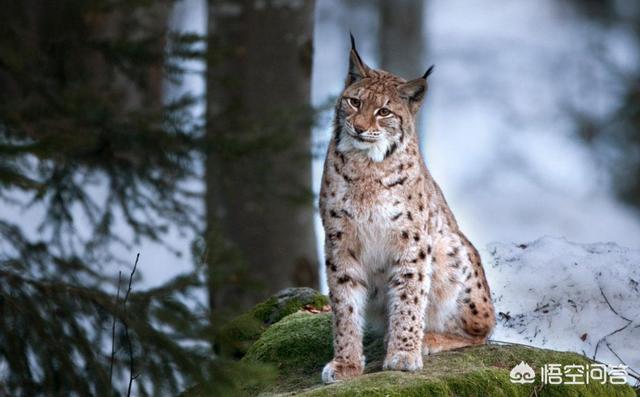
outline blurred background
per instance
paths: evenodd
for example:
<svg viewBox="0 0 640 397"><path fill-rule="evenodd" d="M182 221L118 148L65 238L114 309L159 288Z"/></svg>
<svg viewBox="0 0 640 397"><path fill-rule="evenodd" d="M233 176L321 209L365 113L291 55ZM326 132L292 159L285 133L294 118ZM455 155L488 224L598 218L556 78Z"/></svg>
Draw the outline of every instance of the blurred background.
<svg viewBox="0 0 640 397"><path fill-rule="evenodd" d="M548 234L583 243L609 241L638 250L640 244L640 4L632 0L547 1L411 0L342 1L268 0L214 0L148 1L142 0L56 1L27 0L20 2L3 1L0 16L0 342L0 394L124 395L130 386L135 395L170 395L196 382L217 390L234 387L232 377L219 368L225 357L214 335L228 317L288 286L310 286L325 292L322 253L323 231L317 215L316 200L325 149L331 133L331 110L346 75L350 30L366 63L409 79L421 76L430 64L437 65L420 118L420 139L425 160L467 235L482 253L489 242L526 243Z"/></svg>

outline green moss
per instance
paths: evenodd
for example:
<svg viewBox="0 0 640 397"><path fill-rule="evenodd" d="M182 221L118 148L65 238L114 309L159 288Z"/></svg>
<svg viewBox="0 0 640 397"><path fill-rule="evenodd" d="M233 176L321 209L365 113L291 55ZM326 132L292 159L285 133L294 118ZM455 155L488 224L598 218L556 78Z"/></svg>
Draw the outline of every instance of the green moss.
<svg viewBox="0 0 640 397"><path fill-rule="evenodd" d="M536 395L541 397L570 396L596 397L607 396L634 396L633 390L627 386L619 386L595 384L585 385L542 385L538 382L528 385L512 384L509 379L510 368L486 367L471 369L470 362L479 362L486 366L493 360L485 361L481 357L486 357L487 353L484 347L476 347L455 352L443 353L426 359L424 370L416 374L397 372L376 372L366 374L358 378L328 386L315 386L295 395L310 397L347 396L380 396L397 397L440 396L444 397L505 396L523 397ZM470 358L468 367L458 368L457 364L466 363L465 359L459 360L460 356L466 356ZM511 356L511 347L503 346L496 351L505 351ZM558 358L557 354L551 354L550 359ZM455 359L449 362L445 359L452 356ZM439 357L432 363L430 358ZM569 359L569 363L579 363Z"/></svg>
<svg viewBox="0 0 640 397"><path fill-rule="evenodd" d="M258 304L248 312L233 319L220 328L216 338L222 355L226 357L231 357L242 358L249 348L270 325L295 312L309 305L319 310L329 302L327 297L310 288L290 288L282 291L263 302Z"/></svg>
<svg viewBox="0 0 640 397"><path fill-rule="evenodd" d="M303 396L464 396L594 396L636 396L631 387L595 384L585 385L542 385L537 383L526 385L512 384L509 379L509 371L521 361L525 361L537 371L546 363L571 364L586 364L590 362L586 357L573 353L560 352L517 345L490 345L467 348L426 357L423 371L413 374L398 372L380 372L384 351L380 337L372 334L365 335L365 353L368 361L365 375L351 380L327 386L320 384L320 372L323 365L332 358L331 314L296 313L286 317L266 330L257 342L251 346L243 361L273 364L279 373L276 383L261 390L247 390L248 394L271 393L293 393Z"/></svg>
<svg viewBox="0 0 640 397"><path fill-rule="evenodd" d="M425 358L423 371L413 374L399 372L381 371L384 354L383 337L367 331L364 340L367 363L364 376L327 386L321 384L320 373L323 366L332 356L331 314L300 312L307 304L319 309L328 303L327 297L307 288L286 289L223 326L217 339L229 355L242 358L242 364L249 367L265 365L278 371L275 382L260 385L247 379L242 379L243 395L296 395L316 397L331 396L436 396L441 397L464 396L582 396L587 397L614 396L637 397L635 391L628 386L603 385L595 383L587 385L542 385L538 382L526 385L512 384L509 379L509 370L522 361L528 363L538 373L543 364L589 364L590 360L578 354L540 349L519 345L490 345L473 347L432 355ZM200 395L220 395L203 391Z"/></svg>
<svg viewBox="0 0 640 397"><path fill-rule="evenodd" d="M252 345L243 358L243 362L254 363L266 363L274 365L280 374L279 378L274 390L291 390L319 383L321 367L332 358L331 315L327 313L315 314L301 312L292 314L267 329L258 341Z"/></svg>

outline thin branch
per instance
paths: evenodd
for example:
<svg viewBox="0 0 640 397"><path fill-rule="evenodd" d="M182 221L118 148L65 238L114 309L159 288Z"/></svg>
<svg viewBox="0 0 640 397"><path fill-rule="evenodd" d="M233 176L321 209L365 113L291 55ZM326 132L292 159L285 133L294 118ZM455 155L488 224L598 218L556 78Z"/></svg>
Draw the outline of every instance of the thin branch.
<svg viewBox="0 0 640 397"><path fill-rule="evenodd" d="M631 322L633 321L629 319L618 313L613 307L608 299L604 293L602 288L600 286L600 291L606 303L609 307L611 311L619 317L629 322Z"/></svg>
<svg viewBox="0 0 640 397"><path fill-rule="evenodd" d="M627 371L627 375L635 379L640 382L640 373L639 373L628 365L617 353L618 352L614 351L610 344L607 341L606 345L607 347L615 356L619 360L621 364L625 365L629 371Z"/></svg>
<svg viewBox="0 0 640 397"><path fill-rule="evenodd" d="M593 359L595 360L597 356L600 345L607 342L607 338L624 330L631 325L633 321L623 316L616 311L613 307L604 293L603 289L600 287L600 292L611 311L619 317L627 322L627 324L620 328L615 330L612 332L604 336L598 341L594 350Z"/></svg>
<svg viewBox="0 0 640 397"><path fill-rule="evenodd" d="M128 325L126 320L127 310L127 304L130 293L132 289L132 283L134 275L136 271L139 259L140 254L138 253L135 260L134 266L130 275L129 280L128 287L127 291L123 300L123 311L122 322L124 329L125 335L125 339L127 342L129 355L130 365L130 374L127 393L127 397L130 397L132 388L133 381L139 376L134 375L135 371L135 367L133 351L131 339L129 334L129 330Z"/></svg>
<svg viewBox="0 0 640 397"><path fill-rule="evenodd" d="M123 305L126 305L129 296L132 289L132 282L135 272L136 272L140 254L138 252L137 254L133 268L129 278L128 288L125 296L123 301Z"/></svg>
<svg viewBox="0 0 640 397"><path fill-rule="evenodd" d="M111 395L112 387L113 369L115 358L115 338L116 324L117 314L119 299L120 288L121 284L122 273L123 272L119 271L117 288L117 292L115 300L113 319L112 326L112 339L110 365L110 369L109 373L110 373L109 391L108 395Z"/></svg>
<svg viewBox="0 0 640 397"><path fill-rule="evenodd" d="M626 329L631 323L630 321L629 323L622 327L617 329L610 333L602 337L597 343L594 352L593 359L595 360L597 356L598 350L601 343L605 342L608 337L618 333Z"/></svg>

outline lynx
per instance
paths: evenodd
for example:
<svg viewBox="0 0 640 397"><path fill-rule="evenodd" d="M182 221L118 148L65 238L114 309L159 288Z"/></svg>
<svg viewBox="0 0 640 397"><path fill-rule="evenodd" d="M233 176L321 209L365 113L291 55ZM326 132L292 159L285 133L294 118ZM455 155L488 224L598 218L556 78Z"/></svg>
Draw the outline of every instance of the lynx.
<svg viewBox="0 0 640 397"><path fill-rule="evenodd" d="M495 316L490 292L478 252L461 231L440 189L426 168L419 149L415 118L427 91L427 80L433 66L420 78L407 81L388 72L370 68L361 60L352 37L352 45L346 86L336 104L333 136L328 148L321 185L319 205L325 233L326 270L333 316L334 358L323 368L322 377L325 384L361 375L365 365L362 340L365 321L384 320L386 351L383 370L416 371L422 368L424 355L461 347L485 343L495 324Z"/></svg>

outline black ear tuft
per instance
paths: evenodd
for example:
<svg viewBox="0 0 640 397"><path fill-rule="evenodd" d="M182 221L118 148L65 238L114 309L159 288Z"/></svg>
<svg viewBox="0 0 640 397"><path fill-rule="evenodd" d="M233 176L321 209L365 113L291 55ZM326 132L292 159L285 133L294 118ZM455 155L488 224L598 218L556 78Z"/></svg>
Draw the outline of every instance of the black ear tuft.
<svg viewBox="0 0 640 397"><path fill-rule="evenodd" d="M422 78L426 80L427 79L429 75L431 75L434 69L435 65L431 65L427 70L425 73L422 77Z"/></svg>
<svg viewBox="0 0 640 397"><path fill-rule="evenodd" d="M360 65L364 66L364 69L368 69L362 60L356 48L355 39L352 33L350 31L351 49L351 50L355 55L357 59L357 61Z"/></svg>
<svg viewBox="0 0 640 397"><path fill-rule="evenodd" d="M362 60L360 56L357 51L355 43L355 39L352 33L350 32L351 47L349 59L349 69L347 78L346 83L346 87L362 79L368 74L369 68Z"/></svg>

